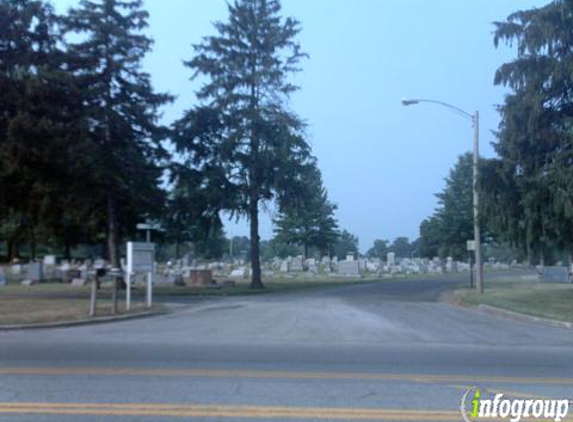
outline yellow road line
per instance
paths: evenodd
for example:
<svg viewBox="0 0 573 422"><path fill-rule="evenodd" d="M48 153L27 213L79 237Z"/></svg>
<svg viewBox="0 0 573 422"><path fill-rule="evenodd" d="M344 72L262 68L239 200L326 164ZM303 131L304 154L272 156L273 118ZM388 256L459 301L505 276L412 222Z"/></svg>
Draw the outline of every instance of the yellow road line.
<svg viewBox="0 0 573 422"><path fill-rule="evenodd" d="M340 408L282 407L215 405L188 405L135 403L0 403L0 414L31 414L54 415L101 416L186 417L229 418L266 419L273 418L299 420L308 419L390 421L461 421L460 411L408 409ZM487 421L505 421L508 419L488 418ZM563 421L571 421L570 418Z"/></svg>
<svg viewBox="0 0 573 422"><path fill-rule="evenodd" d="M0 403L0 414L36 414L59 415L135 416L190 417L209 417L242 418L252 419L257 418L276 418L300 420L305 419L356 420L399 421L460 421L460 411L438 411L432 410L352 408L271 407L257 406L189 405L155 404L144 403L122 404L117 403L107 404L95 403L91 404L83 403Z"/></svg>
<svg viewBox="0 0 573 422"><path fill-rule="evenodd" d="M503 383L520 384L573 385L573 378L555 378L480 376L408 374L374 373L324 372L234 370L177 369L120 368L89 368L25 367L0 367L0 375L25 376L130 376L155 377L183 377L216 378L307 379L327 380L332 379L343 380L404 381L422 383Z"/></svg>
<svg viewBox="0 0 573 422"><path fill-rule="evenodd" d="M548 400L552 398L546 396L540 395L536 395L504 389L503 390L492 388L485 388L483 387L479 389L492 395L500 393L504 394L506 397L522 399L535 399ZM446 386L460 390L464 392L476 387L471 385L461 385L451 384Z"/></svg>

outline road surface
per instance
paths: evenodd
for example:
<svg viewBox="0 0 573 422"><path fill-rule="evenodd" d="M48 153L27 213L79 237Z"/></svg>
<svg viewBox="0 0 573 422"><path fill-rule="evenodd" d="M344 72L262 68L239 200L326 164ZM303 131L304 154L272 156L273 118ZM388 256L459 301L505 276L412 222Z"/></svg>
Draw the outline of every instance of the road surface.
<svg viewBox="0 0 573 422"><path fill-rule="evenodd" d="M475 386L492 395L497 390L513 397L573 398L573 331L499 318L439 301L439 295L457 283L453 279L384 282L283 294L191 300L179 299L176 312L160 317L107 324L54 329L0 332L0 422L131 421L310 421L407 420L460 421L460 399L467 389Z"/></svg>

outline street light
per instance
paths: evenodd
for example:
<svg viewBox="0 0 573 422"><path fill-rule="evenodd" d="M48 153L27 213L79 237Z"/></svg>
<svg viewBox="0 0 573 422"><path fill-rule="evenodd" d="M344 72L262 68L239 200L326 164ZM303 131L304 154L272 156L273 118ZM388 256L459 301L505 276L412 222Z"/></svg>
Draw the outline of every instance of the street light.
<svg viewBox="0 0 573 422"><path fill-rule="evenodd" d="M407 106L414 105L421 102L434 103L446 107L472 122L474 130L473 155L473 207L474 229L475 262L476 270L476 287L479 294L483 294L484 290L480 235L479 208L478 181L479 145L479 111L475 111L473 115L455 106L445 102L427 99L411 99L403 98L401 101L402 105Z"/></svg>

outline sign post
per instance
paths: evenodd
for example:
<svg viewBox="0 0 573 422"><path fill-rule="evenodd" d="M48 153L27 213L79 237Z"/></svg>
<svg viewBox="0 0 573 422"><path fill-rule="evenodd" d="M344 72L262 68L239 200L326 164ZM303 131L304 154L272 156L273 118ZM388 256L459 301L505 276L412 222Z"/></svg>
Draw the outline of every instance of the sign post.
<svg viewBox="0 0 573 422"><path fill-rule="evenodd" d="M474 276L473 278L474 272L474 266L472 260L472 251L475 251L476 247L475 246L475 240L467 240L467 247L469 263L470 275L470 288L473 288L473 284Z"/></svg>
<svg viewBox="0 0 573 422"><path fill-rule="evenodd" d="M151 222L152 221L148 221L145 223L138 223L136 226L137 230L142 230L146 231L146 242L149 243L151 242L151 232L152 230L159 231L164 231L160 224Z"/></svg>
<svg viewBox="0 0 573 422"><path fill-rule="evenodd" d="M131 278L137 273L147 273L147 286L146 299L147 307L152 307L152 293L154 258L154 244L145 242L127 242L127 264L126 287L126 310L129 311L131 304Z"/></svg>

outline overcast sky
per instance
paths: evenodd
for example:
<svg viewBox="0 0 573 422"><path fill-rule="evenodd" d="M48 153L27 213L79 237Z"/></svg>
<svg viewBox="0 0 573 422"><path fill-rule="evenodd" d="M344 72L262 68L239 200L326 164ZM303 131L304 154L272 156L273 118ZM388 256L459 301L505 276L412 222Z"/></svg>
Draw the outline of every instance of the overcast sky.
<svg viewBox="0 0 573 422"><path fill-rule="evenodd" d="M481 151L484 156L493 156L491 131L497 129L499 118L495 106L503 101L504 90L493 85L494 71L504 62L514 57L515 51L509 48L494 49L492 36L493 22L503 20L513 11L545 4L549 0L282 0L284 14L297 18L303 27L298 39L310 58L303 63L303 71L293 79L302 89L293 96L291 106L308 124L308 138L317 157L331 200L338 205L337 216L341 227L358 236L361 251L366 251L376 238L393 239L398 236L419 237L419 223L432 213L437 204L434 194L443 188L444 180L459 155L472 148L472 124L448 110L431 104L404 107L399 103L402 97L430 98L449 102L471 113L477 109L481 115ZM164 121L171 122L197 103L194 94L197 84L189 80L190 72L181 64L192 57L192 45L213 32L212 22L227 19L227 6L224 0L148 0L144 3L150 14L150 34L155 41L154 50L146 59L145 68L151 75L156 89L177 95L177 101L164 109ZM227 232L232 235L248 235L247 223L227 224ZM267 212L261 223L261 237L266 240L272 236L272 225ZM54 4L60 13L78 4L79 0L55 0Z"/></svg>

